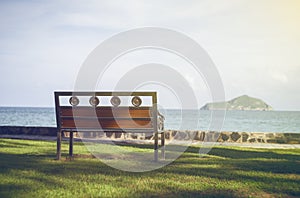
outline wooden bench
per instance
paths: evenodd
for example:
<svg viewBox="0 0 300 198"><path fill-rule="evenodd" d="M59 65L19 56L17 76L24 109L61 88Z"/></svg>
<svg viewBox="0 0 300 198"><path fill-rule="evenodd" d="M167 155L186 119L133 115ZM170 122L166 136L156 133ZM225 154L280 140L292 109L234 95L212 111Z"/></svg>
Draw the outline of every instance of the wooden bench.
<svg viewBox="0 0 300 198"><path fill-rule="evenodd" d="M57 133L57 159L61 160L61 150L62 132L69 132L69 156L73 157L73 132L103 132L124 133L128 132L133 133L144 133L153 135L154 143L154 160L158 162L158 147L159 133L161 136L161 152L163 160L165 156L165 143L164 122L164 118L157 110L157 92L55 92L56 119L58 132ZM123 104L125 101L124 97L130 100L132 104ZM148 99L148 104L144 105L142 99L143 98ZM106 99L106 104L102 104L102 100ZM63 99L65 99L64 103L63 105Z"/></svg>

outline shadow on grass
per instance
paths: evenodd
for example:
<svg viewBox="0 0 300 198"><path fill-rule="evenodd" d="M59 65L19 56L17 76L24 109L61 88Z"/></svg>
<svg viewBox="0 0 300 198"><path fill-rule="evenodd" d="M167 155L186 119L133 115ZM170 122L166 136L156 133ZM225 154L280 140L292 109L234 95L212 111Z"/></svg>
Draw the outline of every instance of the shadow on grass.
<svg viewBox="0 0 300 198"><path fill-rule="evenodd" d="M28 143L23 143L19 142L15 141L17 142L9 141L6 140L8 139L0 139L0 148L20 148L24 146L28 146L32 145Z"/></svg>
<svg viewBox="0 0 300 198"><path fill-rule="evenodd" d="M1 184L0 187L0 196L3 197L21 197L22 195L23 194L19 192L23 192L29 189L30 189L30 185L21 184L17 184L11 183L9 184ZM17 191L15 190L18 189Z"/></svg>
<svg viewBox="0 0 300 198"><path fill-rule="evenodd" d="M83 189L83 193L92 193L95 197L102 189L100 187L108 184L114 188L132 188L134 195L126 191L120 196L127 197L147 197L151 196L168 197L200 197L247 197L253 192L255 197L265 193L268 195L300 196L300 157L296 154L279 154L266 149L262 150L242 150L230 148L213 148L205 158L200 158L198 154L199 148L195 147L191 147L178 159L166 167L150 172L138 173L124 172L110 167L95 159L84 154L80 154L81 151L76 149L82 144L77 143L74 148L79 154L71 161L65 160L67 156L65 154L62 161L55 160L55 155L54 150L46 151L42 145L36 147L37 153L31 154L13 154L0 152L0 157L1 161L0 168L1 179L0 188L0 197L5 197L28 196L27 193L36 191L40 188L46 190L51 190L63 188L62 191L68 191L70 186ZM1 146L8 149L14 146L26 148L33 146L29 143L9 141ZM121 145L147 149L153 149L153 145L135 145L121 144ZM89 192L90 186L99 186L99 192ZM140 189L139 186L141 181L145 183L145 187ZM63 145L65 150L67 145Z"/></svg>
<svg viewBox="0 0 300 198"><path fill-rule="evenodd" d="M261 149L260 151L246 150L247 151L234 149L226 148L213 148L209 153L209 154L223 157L234 159L248 159L252 158L253 159L258 158L271 159L275 159L294 160L299 160L300 156L300 155L286 154L280 154L272 152L269 151L265 149Z"/></svg>

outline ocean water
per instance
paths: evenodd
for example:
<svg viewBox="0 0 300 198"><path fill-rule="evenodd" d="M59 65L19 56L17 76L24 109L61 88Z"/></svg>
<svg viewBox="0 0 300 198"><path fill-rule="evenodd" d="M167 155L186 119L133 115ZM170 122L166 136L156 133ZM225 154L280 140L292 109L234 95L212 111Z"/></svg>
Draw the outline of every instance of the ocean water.
<svg viewBox="0 0 300 198"><path fill-rule="evenodd" d="M300 133L300 111L227 111L222 129L222 131L234 131L257 132L291 132ZM43 108L21 107L0 107L0 126L43 126L56 127L55 112L54 108ZM214 127L211 121L212 111L182 110L175 110L168 109L160 111L165 117L165 129L186 130L204 130L213 129Z"/></svg>
<svg viewBox="0 0 300 198"><path fill-rule="evenodd" d="M263 132L285 132L300 133L300 111L227 111L223 121L222 131L226 131ZM191 130L195 129L202 130L214 129L214 125L211 121L212 112L203 110L204 111L186 110L181 112L178 110L167 110L164 112L166 125L165 128L178 129L178 128ZM185 120L184 122L181 120Z"/></svg>

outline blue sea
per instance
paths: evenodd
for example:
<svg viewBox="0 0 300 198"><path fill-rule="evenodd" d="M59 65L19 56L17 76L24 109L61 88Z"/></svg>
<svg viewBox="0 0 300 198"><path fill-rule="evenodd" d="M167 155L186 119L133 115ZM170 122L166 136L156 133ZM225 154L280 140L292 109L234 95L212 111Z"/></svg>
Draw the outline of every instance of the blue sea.
<svg viewBox="0 0 300 198"><path fill-rule="evenodd" d="M285 132L300 133L300 111L227 111L222 129L222 131L234 131L257 132ZM55 108L19 107L0 107L0 126L37 126L56 127L55 113ZM165 118L165 129L184 130L207 130L214 126L211 122L212 112L208 111L167 109L161 111Z"/></svg>

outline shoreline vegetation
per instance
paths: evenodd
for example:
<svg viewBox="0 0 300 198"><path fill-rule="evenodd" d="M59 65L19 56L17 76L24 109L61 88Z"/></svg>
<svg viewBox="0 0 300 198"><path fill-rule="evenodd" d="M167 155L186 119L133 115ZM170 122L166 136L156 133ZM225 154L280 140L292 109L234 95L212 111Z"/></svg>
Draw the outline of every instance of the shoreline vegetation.
<svg viewBox="0 0 300 198"><path fill-rule="evenodd" d="M104 163L99 159L92 157L82 142L75 142L76 150L76 155L71 159L65 154L62 161L55 160L56 143L52 141L0 139L0 197L75 197L122 197L298 197L300 193L300 149L264 149L233 147L224 147L220 146L212 148L209 153L203 156L199 156L199 146L191 146L177 159L169 165L153 171L136 173L127 172L112 168ZM122 146L137 152L148 152L153 150L152 145L145 145L131 144ZM62 145L63 150L67 151L69 145L65 141Z"/></svg>

